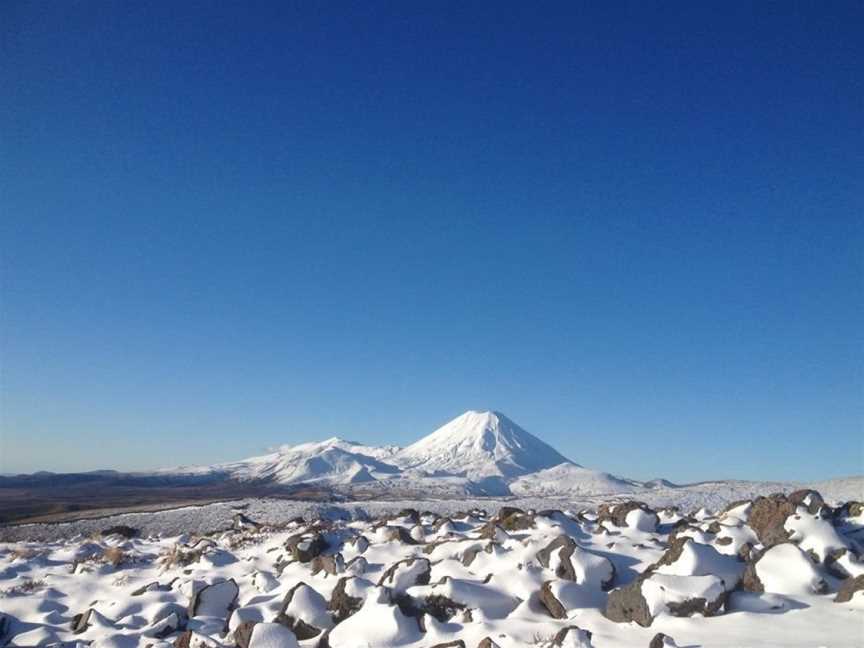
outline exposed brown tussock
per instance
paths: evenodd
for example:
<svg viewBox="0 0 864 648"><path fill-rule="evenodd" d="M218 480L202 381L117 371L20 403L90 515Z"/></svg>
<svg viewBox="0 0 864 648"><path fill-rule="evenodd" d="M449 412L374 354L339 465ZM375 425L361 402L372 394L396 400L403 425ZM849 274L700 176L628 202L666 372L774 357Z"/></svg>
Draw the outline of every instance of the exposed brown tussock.
<svg viewBox="0 0 864 648"><path fill-rule="evenodd" d="M129 560L128 554L122 549L118 547L108 547L104 552L102 558L103 562L110 564L115 567L120 565Z"/></svg>

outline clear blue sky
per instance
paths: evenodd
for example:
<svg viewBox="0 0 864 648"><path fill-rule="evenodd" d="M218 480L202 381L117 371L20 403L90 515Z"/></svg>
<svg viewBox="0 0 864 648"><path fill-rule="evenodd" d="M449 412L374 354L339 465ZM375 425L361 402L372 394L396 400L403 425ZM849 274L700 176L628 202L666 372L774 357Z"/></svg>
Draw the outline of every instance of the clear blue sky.
<svg viewBox="0 0 864 648"><path fill-rule="evenodd" d="M409 443L466 409L499 409L579 463L638 478L701 479L715 477L810 479L864 473L864 40L862 3L486 3L28 2L0 4L2 319L0 472L152 467L240 458L272 446L338 435L370 443Z"/></svg>

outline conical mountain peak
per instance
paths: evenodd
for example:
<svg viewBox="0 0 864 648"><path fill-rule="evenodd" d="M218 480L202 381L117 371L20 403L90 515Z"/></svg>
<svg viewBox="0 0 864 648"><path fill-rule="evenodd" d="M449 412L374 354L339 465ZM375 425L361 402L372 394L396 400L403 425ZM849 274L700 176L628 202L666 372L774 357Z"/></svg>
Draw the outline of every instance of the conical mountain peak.
<svg viewBox="0 0 864 648"><path fill-rule="evenodd" d="M402 450L396 457L400 466L433 474L450 474L479 479L497 476L511 478L564 463L573 463L552 448L526 431L500 412L470 410L455 418L426 437Z"/></svg>

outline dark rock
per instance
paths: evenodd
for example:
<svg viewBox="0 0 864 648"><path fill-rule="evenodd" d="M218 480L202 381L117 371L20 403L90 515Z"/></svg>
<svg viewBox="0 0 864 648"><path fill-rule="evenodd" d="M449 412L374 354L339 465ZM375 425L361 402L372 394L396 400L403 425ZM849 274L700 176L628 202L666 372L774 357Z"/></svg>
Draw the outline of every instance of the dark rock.
<svg viewBox="0 0 864 648"><path fill-rule="evenodd" d="M756 534L759 540L766 548L788 541L790 534L784 527L786 519L795 512L796 506L781 494L775 494L768 497L758 497L754 502L749 515L748 524Z"/></svg>
<svg viewBox="0 0 864 648"><path fill-rule="evenodd" d="M444 622L448 621L460 611L466 610L467 606L442 595L430 595L425 598L422 608L424 612L435 618L440 622Z"/></svg>
<svg viewBox="0 0 864 648"><path fill-rule="evenodd" d="M552 592L551 585L554 581L546 581L541 588L539 594L539 601L551 616L556 619L564 619L567 615L566 610L563 605Z"/></svg>
<svg viewBox="0 0 864 648"><path fill-rule="evenodd" d="M343 621L359 610L363 603L363 599L359 597L355 597L351 596L346 593L346 583L355 577L341 577L332 593L328 608L333 614L334 620L337 624Z"/></svg>
<svg viewBox="0 0 864 648"><path fill-rule="evenodd" d="M544 568L549 568L551 555L557 551L559 558L559 563L556 569L556 576L571 581L576 581L576 574L570 559L576 548L576 543L568 536L564 535L560 535L536 554L537 559Z"/></svg>
<svg viewBox="0 0 864 648"><path fill-rule="evenodd" d="M325 574L334 576L344 571L345 567L344 560L341 554L338 553L334 555L320 555L313 558L311 562L311 570L313 576L323 571Z"/></svg>
<svg viewBox="0 0 864 648"><path fill-rule="evenodd" d="M837 594L834 599L834 602L839 603L843 603L851 601L855 592L864 591L864 574L848 578L841 583Z"/></svg>
<svg viewBox="0 0 864 648"><path fill-rule="evenodd" d="M429 648L466 648L464 641L460 639L452 641L443 643L439 643L432 646Z"/></svg>
<svg viewBox="0 0 864 648"><path fill-rule="evenodd" d="M288 609L296 592L301 588L307 588L323 602L325 599L315 590L305 583L301 581L293 586L285 595L280 611L276 618L276 622L289 628L296 636L298 640L306 640L317 636L321 634L323 629L312 625L307 622L288 613Z"/></svg>
<svg viewBox="0 0 864 648"><path fill-rule="evenodd" d="M232 527L235 531L250 530L258 530L261 526L260 524L254 521L240 511L233 516Z"/></svg>
<svg viewBox="0 0 864 648"><path fill-rule="evenodd" d="M174 644L174 648L190 648L190 644L192 636L192 632L188 630L180 634L175 640Z"/></svg>
<svg viewBox="0 0 864 648"><path fill-rule="evenodd" d="M597 520L598 524L602 524L607 521L618 527L627 527L626 519L628 514L635 510L641 510L654 516L655 520L655 527L659 522L659 517L655 511L642 502L634 501L628 501L623 503L613 504L604 504L599 507Z"/></svg>
<svg viewBox="0 0 864 648"><path fill-rule="evenodd" d="M500 648L498 644L494 642L491 638L487 636L479 642L477 648Z"/></svg>
<svg viewBox="0 0 864 648"><path fill-rule="evenodd" d="M609 593L605 616L614 622L623 623L632 621L643 627L649 627L653 620L648 608L647 602L641 592L642 579L638 579L628 585L613 590Z"/></svg>
<svg viewBox="0 0 864 648"><path fill-rule="evenodd" d="M402 566L409 568L413 567L415 563L420 562L422 567L408 586L419 585L427 585L431 577L431 564L429 560L424 558L409 558L398 561L390 566L382 575L377 586L394 586L399 571Z"/></svg>
<svg viewBox="0 0 864 648"><path fill-rule="evenodd" d="M674 643L669 636L662 633L657 633L652 639L649 644L649 648L664 648L667 644L665 640L668 637L673 645Z"/></svg>
<svg viewBox="0 0 864 648"><path fill-rule="evenodd" d="M794 507L802 506L806 507L807 512L813 515L818 514L823 508L827 508L823 499L820 493L811 489L802 489L788 494L788 500ZM810 503L805 505L803 501L809 497Z"/></svg>
<svg viewBox="0 0 864 648"><path fill-rule="evenodd" d="M746 562L750 561L753 556L754 548L752 543L746 542L738 549L737 556L740 561Z"/></svg>
<svg viewBox="0 0 864 648"><path fill-rule="evenodd" d="M571 625L560 629L553 638L552 643L553 646L562 646L570 633L576 633L578 637L587 640L589 647L593 633L587 630L583 630L577 626Z"/></svg>
<svg viewBox="0 0 864 648"><path fill-rule="evenodd" d="M101 536L106 537L112 535L116 535L128 539L136 538L139 534L139 530L135 528L125 525L117 525L105 529L101 531Z"/></svg>
<svg viewBox="0 0 864 648"><path fill-rule="evenodd" d="M747 592L764 593L764 586L758 576L756 569L756 564L761 556L761 552L757 553L753 553L748 560L739 585L740 588Z"/></svg>
<svg viewBox="0 0 864 648"><path fill-rule="evenodd" d="M295 535L288 538L285 543L285 547L291 554L294 560L303 563L310 562L314 558L322 553L326 547L326 542L321 534L316 532L308 533L309 532Z"/></svg>
<svg viewBox="0 0 864 648"><path fill-rule="evenodd" d="M471 547L470 547L463 552L461 560L463 565L467 567L471 565L478 553L480 553L484 548L480 545L476 545Z"/></svg>
<svg viewBox="0 0 864 648"><path fill-rule="evenodd" d="M680 617L688 617L694 614L700 614L707 617L714 616L720 612L725 604L727 593L723 592L715 601L708 601L703 598L698 598L688 599L678 602L667 602L666 605L669 611L670 615Z"/></svg>
<svg viewBox="0 0 864 648"><path fill-rule="evenodd" d="M250 643L252 632L257 622L253 621L244 621L235 629L233 635L237 648L248 648Z"/></svg>
<svg viewBox="0 0 864 648"><path fill-rule="evenodd" d="M412 524L416 524L420 522L420 516L419 512L415 509L411 508L407 508L400 511L397 516L399 518L408 518Z"/></svg>
<svg viewBox="0 0 864 648"><path fill-rule="evenodd" d="M842 548L833 551L826 555L824 566L829 573L836 578L843 580L851 576L847 569L838 563L839 559L847 555L852 562L859 563L860 559L855 553L846 548Z"/></svg>
<svg viewBox="0 0 864 648"><path fill-rule="evenodd" d="M194 617L202 606L206 605L213 599L217 599L221 600L227 596L230 600L224 611L226 619L229 611L235 606L239 590L237 583L232 579L229 580L218 582L204 587L193 594L188 607L188 613L190 617Z"/></svg>
<svg viewBox="0 0 864 648"><path fill-rule="evenodd" d="M384 534L385 541L398 542L409 545L415 545L419 544L415 539L411 537L409 532L404 527L398 526L384 526Z"/></svg>
<svg viewBox="0 0 864 648"><path fill-rule="evenodd" d="M89 626L93 609L91 608L82 613L74 615L71 625L71 629L74 634L79 634L85 632Z"/></svg>

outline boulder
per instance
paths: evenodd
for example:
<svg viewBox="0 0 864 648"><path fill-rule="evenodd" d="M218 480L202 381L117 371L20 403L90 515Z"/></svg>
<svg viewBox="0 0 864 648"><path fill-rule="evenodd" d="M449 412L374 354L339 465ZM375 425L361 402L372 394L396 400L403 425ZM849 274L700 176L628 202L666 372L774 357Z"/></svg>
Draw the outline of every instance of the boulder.
<svg viewBox="0 0 864 648"><path fill-rule="evenodd" d="M332 627L333 623L328 611L328 601L318 592L303 582L298 582L287 592L275 622L289 628L300 641L310 639L319 635L326 630Z"/></svg>
<svg viewBox="0 0 864 648"><path fill-rule="evenodd" d="M249 645L253 629L257 622L253 621L244 621L237 626L233 633L234 640L237 648L249 648Z"/></svg>
<svg viewBox="0 0 864 648"><path fill-rule="evenodd" d="M556 619L563 619L567 617L567 613L565 607L552 591L551 586L554 581L546 581L542 586L538 595L538 599L541 604L546 610L550 616Z"/></svg>
<svg viewBox="0 0 864 648"><path fill-rule="evenodd" d="M317 532L308 532L294 535L288 538L285 543L285 547L291 554L294 560L303 563L311 562L317 556L319 556L326 547L326 542L321 534Z"/></svg>
<svg viewBox="0 0 864 648"><path fill-rule="evenodd" d="M706 616L713 616L721 612L728 594L722 579L712 575L700 576L681 576L656 573L642 576L627 586L611 591L607 601L606 617L615 622L634 622L645 627L650 626L656 616L663 613L680 617L690 616L697 613Z"/></svg>
<svg viewBox="0 0 864 648"><path fill-rule="evenodd" d="M748 524L756 534L760 542L766 547L771 547L777 544L788 542L790 532L785 529L786 518L795 513L796 507L784 494L775 494L767 497L759 497L753 502L748 519Z"/></svg>
<svg viewBox="0 0 864 648"><path fill-rule="evenodd" d="M238 584L231 579L208 585L198 590L192 595L188 608L189 617L204 616L227 618L229 612L235 605L239 592Z"/></svg>
<svg viewBox="0 0 864 648"><path fill-rule="evenodd" d="M742 580L742 587L745 591L756 592L769 592L786 595L803 595L828 592L827 584L806 554L794 544L788 542L775 545L765 550L747 564Z"/></svg>
<svg viewBox="0 0 864 648"><path fill-rule="evenodd" d="M606 590L610 589L615 577L615 569L613 564L605 557L586 551L577 545L573 539L565 535L560 535L536 554L539 564L548 569L552 563L553 555L557 558L555 566L555 573L557 577L582 584L597 585Z"/></svg>
<svg viewBox="0 0 864 648"><path fill-rule="evenodd" d="M837 594L834 599L834 602L839 603L843 603L851 601L856 592L860 592L864 591L864 575L860 575L858 576L848 578L841 583Z"/></svg>
<svg viewBox="0 0 864 648"><path fill-rule="evenodd" d="M311 564L312 576L316 575L322 571L327 575L335 576L345 571L345 567L344 558L338 553L334 555L322 555L316 556L312 559Z"/></svg>
<svg viewBox="0 0 864 648"><path fill-rule="evenodd" d="M348 589L349 583L357 577L341 577L333 591L327 608L332 612L335 623L340 623L349 617L360 609L363 603L363 598L349 594Z"/></svg>
<svg viewBox="0 0 864 648"><path fill-rule="evenodd" d="M421 608L423 612L433 617L442 623L448 621L458 613L467 609L466 605L456 601L446 596L438 594L435 594L425 597Z"/></svg>
<svg viewBox="0 0 864 648"><path fill-rule="evenodd" d="M605 616L614 622L621 623L634 622L641 626L646 627L650 626L653 621L653 617L650 613L647 602L641 592L641 578L628 585L612 590L609 595L605 612Z"/></svg>
<svg viewBox="0 0 864 648"><path fill-rule="evenodd" d="M647 532L655 532L660 520L656 512L643 503L636 501L629 501L613 505L604 504L599 507L597 521L599 525L608 522L618 527L628 527Z"/></svg>
<svg viewBox="0 0 864 648"><path fill-rule="evenodd" d="M377 586L385 586L399 592L416 585L428 585L431 577L431 562L425 558L407 558L391 565L382 575Z"/></svg>

